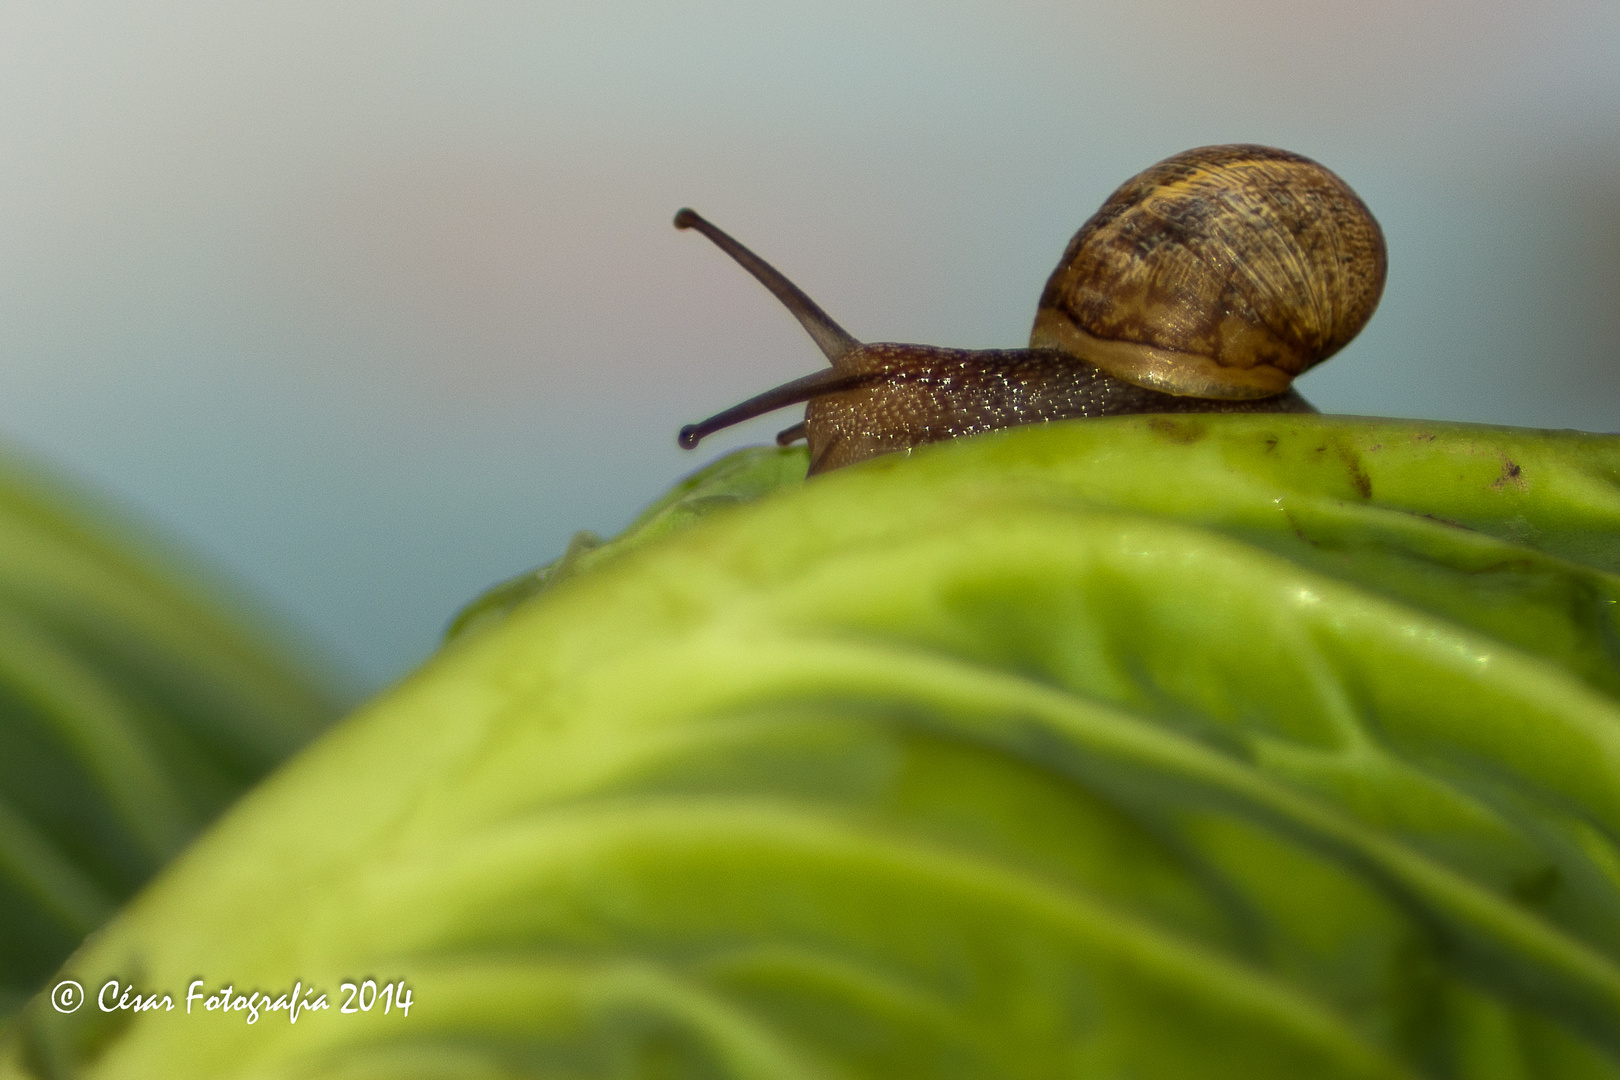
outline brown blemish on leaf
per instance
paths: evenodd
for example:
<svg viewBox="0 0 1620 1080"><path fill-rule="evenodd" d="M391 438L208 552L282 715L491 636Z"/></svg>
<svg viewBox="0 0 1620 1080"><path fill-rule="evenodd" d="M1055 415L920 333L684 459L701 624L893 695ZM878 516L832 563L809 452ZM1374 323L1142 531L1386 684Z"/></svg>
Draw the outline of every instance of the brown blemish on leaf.
<svg viewBox="0 0 1620 1080"><path fill-rule="evenodd" d="M1415 441L1429 442L1433 442L1437 436L1433 433L1429 432L1416 432L1413 437Z"/></svg>
<svg viewBox="0 0 1620 1080"><path fill-rule="evenodd" d="M1501 476L1490 485L1495 490L1504 491L1510 488L1520 491L1528 491L1528 485L1522 474L1522 468L1503 454L1503 470Z"/></svg>
<svg viewBox="0 0 1620 1080"><path fill-rule="evenodd" d="M1291 509L1284 507L1284 513L1290 527L1296 536L1303 542L1313 547L1319 548L1321 544L1307 536L1295 517Z"/></svg>
<svg viewBox="0 0 1620 1080"><path fill-rule="evenodd" d="M1336 443L1335 448L1345 467L1350 482L1363 499L1372 499L1372 483L1359 455L1352 446L1342 443Z"/></svg>
<svg viewBox="0 0 1620 1080"><path fill-rule="evenodd" d="M1150 429L1173 443L1185 445L1200 441L1207 433L1205 426L1199 422L1187 420L1179 420L1160 415L1150 419L1148 423Z"/></svg>
<svg viewBox="0 0 1620 1080"><path fill-rule="evenodd" d="M1418 515L1419 516L1443 525L1471 532L1477 531L1472 528L1459 522L1449 519L1426 513Z"/></svg>

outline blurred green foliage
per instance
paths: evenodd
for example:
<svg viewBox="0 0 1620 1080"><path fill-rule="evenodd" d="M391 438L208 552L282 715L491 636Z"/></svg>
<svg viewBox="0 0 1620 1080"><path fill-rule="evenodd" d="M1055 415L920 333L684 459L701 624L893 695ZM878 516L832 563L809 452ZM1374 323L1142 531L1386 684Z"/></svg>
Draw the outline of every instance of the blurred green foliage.
<svg viewBox="0 0 1620 1080"><path fill-rule="evenodd" d="M340 698L328 676L263 629L266 620L122 518L13 457L0 458L0 1021L32 994L82 940L236 796L336 717Z"/></svg>
<svg viewBox="0 0 1620 1080"><path fill-rule="evenodd" d="M1467 1080L1620 1076L1620 437L1322 417L1226 416L1085 421L1012 429L796 483L791 452L755 451L700 473L613 544L578 544L563 563L485 597L439 656L246 796L61 970L91 992L112 977L182 1001L192 980L245 995L317 987L333 1006L290 1022L287 1012L58 1012L36 997L0 1049L0 1076L221 1077L1425 1077ZM413 1006L342 1014L342 982L408 985Z"/></svg>

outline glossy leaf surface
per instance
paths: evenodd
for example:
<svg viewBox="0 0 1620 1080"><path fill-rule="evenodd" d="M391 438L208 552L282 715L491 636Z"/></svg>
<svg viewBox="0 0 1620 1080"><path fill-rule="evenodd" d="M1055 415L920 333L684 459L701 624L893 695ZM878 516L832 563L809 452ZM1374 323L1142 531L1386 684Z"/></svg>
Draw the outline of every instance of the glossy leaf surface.
<svg viewBox="0 0 1620 1080"><path fill-rule="evenodd" d="M0 1058L5 1075L752 1077L1620 1077L1620 438L1314 416L1094 420L1011 430L788 485L779 457L760 457L762 498L621 546L509 607L497 597L425 668L259 786L63 969L94 993L109 978L174 996L175 1011L59 1014L36 998ZM310 1014L184 1011L193 979L207 995L321 989L333 1008ZM407 983L412 1009L342 1014L342 982Z"/></svg>

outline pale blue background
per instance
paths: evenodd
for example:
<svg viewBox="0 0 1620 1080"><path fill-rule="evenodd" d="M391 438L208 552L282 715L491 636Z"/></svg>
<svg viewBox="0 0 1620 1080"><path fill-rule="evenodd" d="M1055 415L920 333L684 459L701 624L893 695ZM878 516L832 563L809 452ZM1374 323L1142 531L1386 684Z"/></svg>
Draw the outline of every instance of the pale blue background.
<svg viewBox="0 0 1620 1080"><path fill-rule="evenodd" d="M1317 157L1349 180L1382 219L1392 267L1382 310L1357 343L1301 384L1324 410L1620 430L1620 8L1610 0L1513 5L1295 0L929 3L102 2L0 3L0 433L91 481L242 580L321 641L367 686L393 678L427 654L452 610L488 583L553 557L576 527L612 532L677 476L731 445L765 439L789 418L768 418L688 456L673 445L676 427L820 364L808 340L768 296L700 239L669 227L674 209L691 203L779 264L858 337L975 346L1023 344L1039 288L1073 230L1123 178L1170 153L1211 141L1266 141Z"/></svg>

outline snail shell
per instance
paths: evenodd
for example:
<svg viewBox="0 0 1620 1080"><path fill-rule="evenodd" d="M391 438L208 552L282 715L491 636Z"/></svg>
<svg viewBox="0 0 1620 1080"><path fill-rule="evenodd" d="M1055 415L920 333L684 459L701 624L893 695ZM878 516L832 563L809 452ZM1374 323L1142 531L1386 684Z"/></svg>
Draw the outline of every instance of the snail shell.
<svg viewBox="0 0 1620 1080"><path fill-rule="evenodd" d="M1366 206L1340 178L1314 161L1286 151L1251 144L1203 147L1173 156L1126 181L1075 235L1042 293L1030 345L1069 352L1128 382L1173 394L1222 399L1263 398L1286 391L1294 377L1332 355L1352 339L1370 319L1383 289L1388 261L1382 231Z"/></svg>

